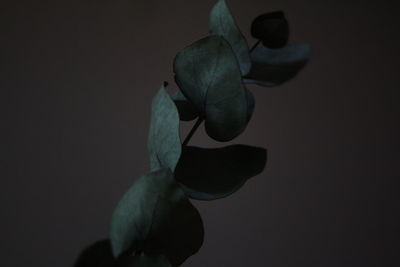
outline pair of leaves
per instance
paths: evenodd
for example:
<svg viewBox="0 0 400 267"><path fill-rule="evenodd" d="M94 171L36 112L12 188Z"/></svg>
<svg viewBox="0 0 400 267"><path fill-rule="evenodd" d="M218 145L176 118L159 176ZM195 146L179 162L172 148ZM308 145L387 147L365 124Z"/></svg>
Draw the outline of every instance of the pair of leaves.
<svg viewBox="0 0 400 267"><path fill-rule="evenodd" d="M153 170L160 168L168 168L175 171L175 178L182 186L187 196L194 199L209 200L225 197L231 194L237 190L250 178L260 173L264 168L266 161L266 149L243 145L235 145L219 148L209 149L193 147L184 147L183 150L179 139L179 128L177 125L179 121L177 108L170 97L162 87L154 98L152 105L152 114L149 138L149 145L151 165ZM160 115L163 119L159 119Z"/></svg>
<svg viewBox="0 0 400 267"><path fill-rule="evenodd" d="M111 227L111 239L113 254L117 257L123 254L142 253L146 255L165 255L172 266L178 266L188 257L197 252L203 241L203 225L199 214L186 197L209 200L226 196L234 192L249 178L262 170L265 164L264 149L242 146L232 146L227 148L211 149L204 149L187 147L181 154L181 144L179 138L179 120L177 108L163 86L154 98L152 105L152 114L149 139L150 158L153 172L137 180L122 198L117 206L113 215ZM176 182L171 170L176 168L178 163L179 168L174 175L181 185ZM208 170L209 174L198 171L203 168ZM247 161L252 163L242 165ZM192 183L195 179L199 183Z"/></svg>
<svg viewBox="0 0 400 267"><path fill-rule="evenodd" d="M250 54L247 42L237 26L224 0L219 0L211 10L209 25L211 36L202 39L188 46L178 53L174 61L175 79L182 92L176 93L173 97L178 106L181 119L190 121L198 116L204 118L207 135L218 141L229 141L236 137L243 132L252 115L254 107L254 96L242 83L253 83L263 86L274 86L279 85L293 78L307 63L311 48L306 44L297 44L280 47L287 43L288 35L288 24L282 12L275 12L264 14L256 18L252 25L252 32L257 37L263 38L263 43L277 49L262 47L257 47Z"/></svg>
<svg viewBox="0 0 400 267"><path fill-rule="evenodd" d="M250 54L247 42L237 26L224 0L219 0L212 9L210 19L209 25L211 33L219 35L226 39L234 51L244 77L243 82L248 83L252 83L263 86L277 86L295 77L298 72L305 66L308 61L310 54L310 46L307 44L294 44L286 46L289 36L289 24L282 11L271 12L260 15L253 20L251 27L251 34L262 42L265 47L257 47Z"/></svg>
<svg viewBox="0 0 400 267"><path fill-rule="evenodd" d="M96 242L87 248L83 250L74 266L75 267L171 267L170 263L166 257L162 255L144 255L146 254L138 255L124 255L116 259L113 255L112 252L110 240L107 239Z"/></svg>
<svg viewBox="0 0 400 267"><path fill-rule="evenodd" d="M174 62L176 80L182 91L170 96L162 88L153 100L149 142L151 168L153 172L137 180L120 201L113 215L111 230L112 254L109 242L96 244L84 252L75 267L94 266L148 266L161 267L178 266L188 257L197 252L203 241L203 225L199 214L186 197L180 186L187 195L195 199L209 200L224 197L234 192L244 184L246 180L262 171L266 160L266 150L259 148L237 145L214 149L206 149L194 147L186 147L182 150L179 135L179 120L191 120L199 116L205 120L207 133L217 141L230 141L243 131L251 117L254 107L254 96L242 85L242 74L245 78L243 81L268 86L277 85L293 77L305 64L308 58L309 47L305 45L290 46L279 49L257 48L250 57L247 43L237 27L224 1L220 0L212 9L210 21L210 32L215 35L203 39L186 48L177 55ZM92 255L101 255L102 262L90 261ZM175 180L172 173L175 169Z"/></svg>
<svg viewBox="0 0 400 267"><path fill-rule="evenodd" d="M218 36L209 36L198 41L187 47L178 53L174 61L174 65L175 79L183 94L196 108L200 117L204 118L206 131L209 136L215 140L223 142L231 140L243 132L248 122L249 114L253 103L247 103L255 100L247 96L251 93L242 85L241 74L235 55L226 40Z"/></svg>
<svg viewBox="0 0 400 267"><path fill-rule="evenodd" d="M289 24L282 11L276 11L274 12L266 13L259 16L254 19L251 26L251 32L252 36L260 40L265 47L257 47L252 51L251 56L252 67L250 72L244 76L244 83L254 83L263 86L274 86L279 85L291 79L305 66L308 61L310 53L310 46L307 44L296 44L286 45L289 38Z"/></svg>
<svg viewBox="0 0 400 267"><path fill-rule="evenodd" d="M165 255L172 266L178 266L190 256L198 251L203 241L203 226L201 218L197 210L186 197L180 186L175 180L172 173L181 155L181 144L179 136L179 114L174 102L165 90L165 83L154 98L152 104L152 113L148 143L150 155L150 165L152 172L138 179L121 199L114 212L111 225L111 239L113 254L117 257L124 253L143 253L147 255ZM167 263L155 261L154 266L163 266Z"/></svg>
<svg viewBox="0 0 400 267"><path fill-rule="evenodd" d="M174 179L173 175L170 169L160 169L138 179L124 195L118 204L113 215L111 225L111 240L113 255L118 257L124 253L143 253L147 255L165 255L172 266L178 266L184 262L187 258L197 252L203 243L203 237L204 233L202 220L197 210L190 202L185 195L180 186Z"/></svg>
<svg viewBox="0 0 400 267"><path fill-rule="evenodd" d="M193 106L192 110L197 111L197 115L204 119L206 132L212 138L218 141L224 142L232 140L244 131L252 115L255 103L252 93L243 85L241 76L248 73L251 67L251 61L247 42L239 30L225 2L221 0L216 3L211 11L209 25L211 36L202 39L185 48L175 56L174 65L175 79L182 92L181 99L187 97L186 101L176 101L182 118L195 118L189 108L183 108L182 103L186 103L186 107Z"/></svg>
<svg viewBox="0 0 400 267"><path fill-rule="evenodd" d="M237 62L242 76L250 72L251 66L251 59L247 42L237 26L235 21L224 0L219 0L212 9L210 15L209 26L210 34L221 36L230 46ZM192 120L199 116L203 110L204 104L207 100L200 96L191 97L189 92L189 99L201 99L196 101L197 105L193 104L192 101L187 99L182 92L179 91L171 96L178 108L181 120L187 121ZM251 92L244 87L247 103L247 121L250 120L254 107L254 98ZM234 71L225 77L214 77L217 78L226 80L230 76L234 76L238 71ZM208 49L212 49L212 46L201 49L206 53ZM215 59L217 62L222 55L219 55ZM200 46L199 42L192 45L193 46ZM180 69L176 68L175 70L179 73ZM230 57L232 63L234 57ZM210 59L209 65L213 64ZM189 51L187 57L191 56ZM232 90L235 91L235 85ZM197 107L200 107L199 111Z"/></svg>

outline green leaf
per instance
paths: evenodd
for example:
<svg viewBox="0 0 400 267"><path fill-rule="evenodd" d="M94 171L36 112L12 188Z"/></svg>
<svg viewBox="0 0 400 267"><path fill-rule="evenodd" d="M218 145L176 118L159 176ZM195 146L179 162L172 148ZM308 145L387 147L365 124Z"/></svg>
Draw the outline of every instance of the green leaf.
<svg viewBox="0 0 400 267"><path fill-rule="evenodd" d="M150 167L152 171L162 168L169 168L173 171L179 159L181 152L181 143L179 135L179 116L177 108L169 95L165 90L163 85L153 100L151 110L151 118L148 143L150 158Z"/></svg>
<svg viewBox="0 0 400 267"><path fill-rule="evenodd" d="M271 48L279 48L283 47L287 44L289 36L289 25L287 19L282 11L276 11L274 12L266 13L259 16L254 19L251 25L251 33L254 38L261 40L264 46Z"/></svg>
<svg viewBox="0 0 400 267"><path fill-rule="evenodd" d="M183 93L196 107L200 114L200 116L204 118L206 131L209 136L214 139L222 142L231 140L243 132L247 124L247 102L245 88L242 83L241 74L234 54L228 43L223 38L216 36L209 36L198 41L180 51L175 58L174 63L175 80Z"/></svg>
<svg viewBox="0 0 400 267"><path fill-rule="evenodd" d="M219 0L214 6L211 11L210 16L209 25L210 33L215 35L219 35L225 38L231 46L236 56L239 63L242 75L247 74L250 70L251 66L251 62L249 52L249 48L247 42L245 38L240 31L224 0Z"/></svg>
<svg viewBox="0 0 400 267"><path fill-rule="evenodd" d="M305 66L308 61L310 52L310 46L307 44L292 44L279 49L271 49L264 47L259 47L255 48L251 55L252 61L252 68L249 74L244 77L244 82L249 83L254 83L263 86L275 86L284 83L292 78Z"/></svg>
<svg viewBox="0 0 400 267"><path fill-rule="evenodd" d="M116 260L112 254L110 241L108 240L102 240L96 242L90 246L84 249L78 258L74 266L75 267L112 267L116 265Z"/></svg>
<svg viewBox="0 0 400 267"><path fill-rule="evenodd" d="M197 111L196 106L192 103L183 95L181 91L174 92L176 93L171 94L171 98L172 98L178 110L179 114L180 120L186 121L190 121L193 120L198 117L199 112Z"/></svg>
<svg viewBox="0 0 400 267"><path fill-rule="evenodd" d="M202 245L204 232L201 218L197 210L186 197L179 185L175 180L170 169L162 169L139 178L124 195L118 204L113 215L111 225L111 242L114 256L118 256L124 253L138 253L143 252L148 255L157 254L164 254L173 266L178 266L182 263L190 256L197 252Z"/></svg>
<svg viewBox="0 0 400 267"><path fill-rule="evenodd" d="M181 158L176 168L175 175L176 180L181 184L187 196L195 199L204 200L212 200L225 197L235 192L250 178L262 172L265 166L267 157L266 150L262 148L243 145L231 145L226 147L209 149L210 148L189 147L184 147Z"/></svg>
<svg viewBox="0 0 400 267"><path fill-rule="evenodd" d="M162 255L147 255L143 254L134 256L127 254L123 255L117 259L113 257L110 240L108 239L96 242L87 248L83 250L76 263L73 267L141 267L139 266L148 267L171 267L171 266L166 257Z"/></svg>

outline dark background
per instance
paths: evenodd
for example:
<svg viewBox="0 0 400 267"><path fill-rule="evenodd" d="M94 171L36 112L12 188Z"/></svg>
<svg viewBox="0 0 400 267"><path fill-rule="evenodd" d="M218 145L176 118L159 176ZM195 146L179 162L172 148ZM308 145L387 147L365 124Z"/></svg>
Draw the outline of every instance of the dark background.
<svg viewBox="0 0 400 267"><path fill-rule="evenodd" d="M256 97L256 111L246 131L233 142L268 147L269 160L265 172L251 180L237 193L225 199L212 202L194 202L203 216L206 233L203 249L185 263L186 267L225 266L230 267L399 266L399 196L396 181L400 176L399 75L400 46L399 7L395 1L273 0L227 0L239 25L252 45L255 41L248 35L251 19L263 12L283 9L291 25L291 42L309 42L312 46L312 60L296 79L276 88L249 86ZM0 9L0 213L0 265L6 267L36 266L41 267L70 267L84 247L99 239L107 237L111 213L118 200L136 178L148 172L147 141L151 100L164 80L169 81L174 89L172 66L174 56L180 49L207 34L208 14L215 0L121 1L20 1L2 2ZM221 146L206 137L201 128L190 143L205 146ZM190 124L184 124L183 131L187 130Z"/></svg>

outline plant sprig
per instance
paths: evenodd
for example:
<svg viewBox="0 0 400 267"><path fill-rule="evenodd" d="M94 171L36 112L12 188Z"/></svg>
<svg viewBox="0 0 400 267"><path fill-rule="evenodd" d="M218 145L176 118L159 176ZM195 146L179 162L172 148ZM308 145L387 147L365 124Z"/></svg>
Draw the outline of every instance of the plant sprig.
<svg viewBox="0 0 400 267"><path fill-rule="evenodd" d="M231 145L219 148L205 148L189 146L189 140L203 122L205 130L209 137L220 142L231 141L245 130L252 116L255 105L255 99L251 91L246 88L246 83L254 83L263 86L275 86L290 80L304 67L308 60L310 49L307 44L293 44L287 45L289 30L287 21L281 11L263 14L256 18L252 23L251 34L258 40L250 50L246 40L240 31L224 0L219 0L211 10L209 25L210 34L186 47L177 54L174 60L175 81L180 90L170 95L166 90L167 83L163 84L153 100L151 110L151 118L148 142L150 158L150 172L136 180L120 200L112 216L110 239L97 242L82 252L75 266L80 267L174 267L179 266L189 257L199 250L203 242L204 234L203 223L198 211L190 202L189 198L201 200L213 200L228 196L241 188L247 180L261 173L266 165L267 153L264 148L242 145ZM187 137L182 142L179 135L179 121L189 121L197 119Z"/></svg>

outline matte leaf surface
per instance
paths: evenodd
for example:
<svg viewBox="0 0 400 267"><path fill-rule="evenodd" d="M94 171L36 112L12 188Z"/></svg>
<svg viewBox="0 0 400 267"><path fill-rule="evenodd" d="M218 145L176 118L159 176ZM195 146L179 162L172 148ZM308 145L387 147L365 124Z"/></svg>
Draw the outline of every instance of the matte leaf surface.
<svg viewBox="0 0 400 267"><path fill-rule="evenodd" d="M229 141L242 133L247 124L247 102L245 88L242 83L241 74L234 54L228 43L223 38L216 36L209 36L198 41L187 47L177 54L174 61L175 80L183 93L196 107L205 121L205 126L207 134L212 138L218 141Z"/></svg>
<svg viewBox="0 0 400 267"><path fill-rule="evenodd" d="M239 63L242 75L247 74L250 70L251 66L251 62L249 52L249 48L246 40L244 36L243 36L235 22L235 21L224 0L219 0L214 6L211 11L210 16L209 25L210 33L215 35L219 35L226 39L231 46L236 56Z"/></svg>
<svg viewBox="0 0 400 267"><path fill-rule="evenodd" d="M181 91L174 92L176 93L171 94L171 98L172 98L178 110L179 114L180 120L186 121L190 121L193 120L198 117L199 112L198 111L195 105L191 102L183 95Z"/></svg>
<svg viewBox="0 0 400 267"><path fill-rule="evenodd" d="M191 198L202 200L212 200L228 196L236 191L250 178L262 172L265 166L267 157L266 150L262 148L244 145L232 145L225 147L212 149L187 146L183 148L182 156L176 168L175 177L182 185L185 192Z"/></svg>
<svg viewBox="0 0 400 267"><path fill-rule="evenodd" d="M113 215L111 225L111 242L114 256L118 256L125 252L131 253L136 252L143 252L150 255L155 254L164 254L173 266L178 266L182 263L190 256L198 251L202 244L203 240L203 226L201 218L197 210L186 197L179 185L175 180L170 169L162 169L139 178L122 198L116 208Z"/></svg>
<svg viewBox="0 0 400 267"><path fill-rule="evenodd" d="M152 171L162 168L169 168L173 171L179 159L181 152L181 143L179 135L179 113L173 101L170 96L165 90L164 85L153 99L151 110L151 118L148 143L150 158L150 167Z"/></svg>
<svg viewBox="0 0 400 267"><path fill-rule="evenodd" d="M310 53L310 46L307 44L291 44L279 49L271 49L264 47L259 47L255 48L251 55L252 61L253 62L251 72L243 78L245 83L254 83L263 86L275 86L284 83L292 78L305 66L308 61Z"/></svg>

